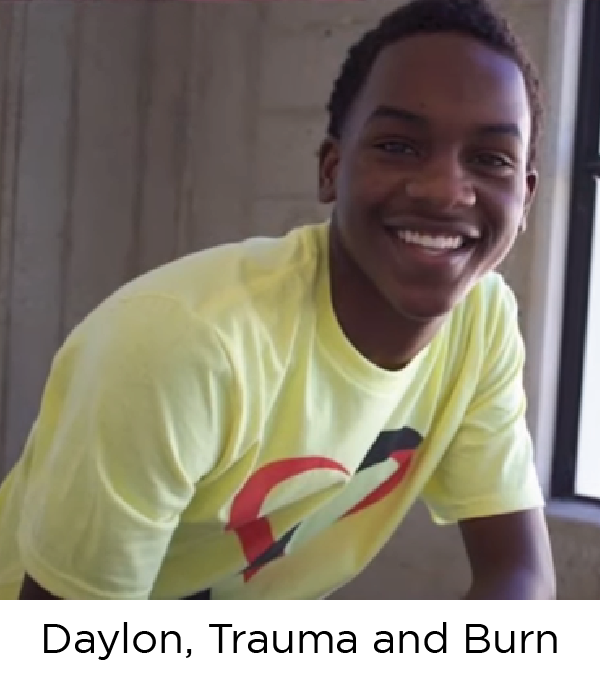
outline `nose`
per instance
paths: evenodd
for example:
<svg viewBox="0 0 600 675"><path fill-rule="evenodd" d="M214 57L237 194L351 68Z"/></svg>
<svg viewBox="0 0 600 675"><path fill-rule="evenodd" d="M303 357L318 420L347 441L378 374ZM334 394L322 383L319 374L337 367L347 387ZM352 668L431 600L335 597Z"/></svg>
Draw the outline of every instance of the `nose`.
<svg viewBox="0 0 600 675"><path fill-rule="evenodd" d="M439 211L451 211L474 207L476 200L476 194L472 183L466 175L457 158L445 158L432 161L409 179L405 184L406 195L413 200L420 201Z"/></svg>

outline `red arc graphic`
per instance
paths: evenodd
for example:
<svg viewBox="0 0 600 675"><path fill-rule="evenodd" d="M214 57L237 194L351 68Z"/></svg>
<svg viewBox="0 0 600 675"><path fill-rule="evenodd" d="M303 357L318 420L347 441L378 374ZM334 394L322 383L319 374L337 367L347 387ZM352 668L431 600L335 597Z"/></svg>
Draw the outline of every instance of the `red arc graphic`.
<svg viewBox="0 0 600 675"><path fill-rule="evenodd" d="M230 513L230 519L226 529L235 530L240 540L246 558L250 564L275 543L269 522L266 517L259 517L261 508L267 496L276 485L297 475L316 469L326 469L338 471L348 476L350 472L341 465L333 460L323 457L316 457L312 456L286 459L271 463L263 467L253 474L233 501ZM250 570L246 577L253 576Z"/></svg>

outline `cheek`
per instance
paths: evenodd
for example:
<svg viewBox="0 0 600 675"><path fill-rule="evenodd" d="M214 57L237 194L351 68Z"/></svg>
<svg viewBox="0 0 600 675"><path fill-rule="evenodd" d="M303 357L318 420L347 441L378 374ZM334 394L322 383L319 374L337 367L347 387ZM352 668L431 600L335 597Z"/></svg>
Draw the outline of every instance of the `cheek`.
<svg viewBox="0 0 600 675"><path fill-rule="evenodd" d="M488 259L488 266L495 267L501 263L513 248L518 235L518 229L521 218L522 210L517 208L503 208L496 211L495 219L489 221L494 223L490 230L490 235L488 251L486 255Z"/></svg>
<svg viewBox="0 0 600 675"><path fill-rule="evenodd" d="M363 211L380 208L382 204L398 197L401 192L402 178L395 172L382 170L376 163L367 160L363 157L347 163L339 175L338 186L338 201L348 204L352 204L353 208Z"/></svg>
<svg viewBox="0 0 600 675"><path fill-rule="evenodd" d="M517 234L524 214L524 191L513 184L486 190L480 190L481 202L485 214L484 216L492 229L493 240L500 242L512 241Z"/></svg>
<svg viewBox="0 0 600 675"><path fill-rule="evenodd" d="M515 243L517 234L516 230L507 228L498 239L494 242L488 255L489 257L489 266L494 268L501 264L511 251Z"/></svg>

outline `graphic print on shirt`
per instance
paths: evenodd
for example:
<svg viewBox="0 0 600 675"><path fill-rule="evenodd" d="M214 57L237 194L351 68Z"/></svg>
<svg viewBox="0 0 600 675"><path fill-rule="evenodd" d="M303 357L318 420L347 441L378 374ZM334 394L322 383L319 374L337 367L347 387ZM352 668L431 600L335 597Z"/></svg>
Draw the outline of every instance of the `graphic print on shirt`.
<svg viewBox="0 0 600 675"><path fill-rule="evenodd" d="M381 432L357 469L353 482L361 481L366 487L358 501L348 503L348 497L357 494L353 491L345 490L317 513L294 527L278 540L274 540L268 518L259 516L260 510L270 491L278 484L294 476L319 468L339 471L347 476L349 472L337 462L328 458L311 456L281 460L264 466L252 476L233 501L227 530L235 530L249 564L243 573L244 580L249 581L264 565L286 554L292 548L311 538L340 519L350 516L379 502L400 484L411 465L415 452L423 439L419 433L407 426L399 430ZM243 525L237 525L243 515ZM255 517L248 521L249 514Z"/></svg>

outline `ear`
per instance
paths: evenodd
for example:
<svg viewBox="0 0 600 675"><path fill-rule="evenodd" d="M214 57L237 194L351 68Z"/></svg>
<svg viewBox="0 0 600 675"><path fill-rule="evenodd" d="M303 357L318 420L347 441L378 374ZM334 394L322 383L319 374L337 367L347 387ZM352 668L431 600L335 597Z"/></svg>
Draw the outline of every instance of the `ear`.
<svg viewBox="0 0 600 675"><path fill-rule="evenodd" d="M324 204L328 204L336 201L336 193L337 171L339 164L339 143L335 138L328 137L321 145L319 151L319 179L318 192L319 200Z"/></svg>
<svg viewBox="0 0 600 675"><path fill-rule="evenodd" d="M522 220L521 224L519 228L520 232L525 232L527 225L527 218L536 193L539 177L538 170L532 169L528 171L526 178L526 194Z"/></svg>

